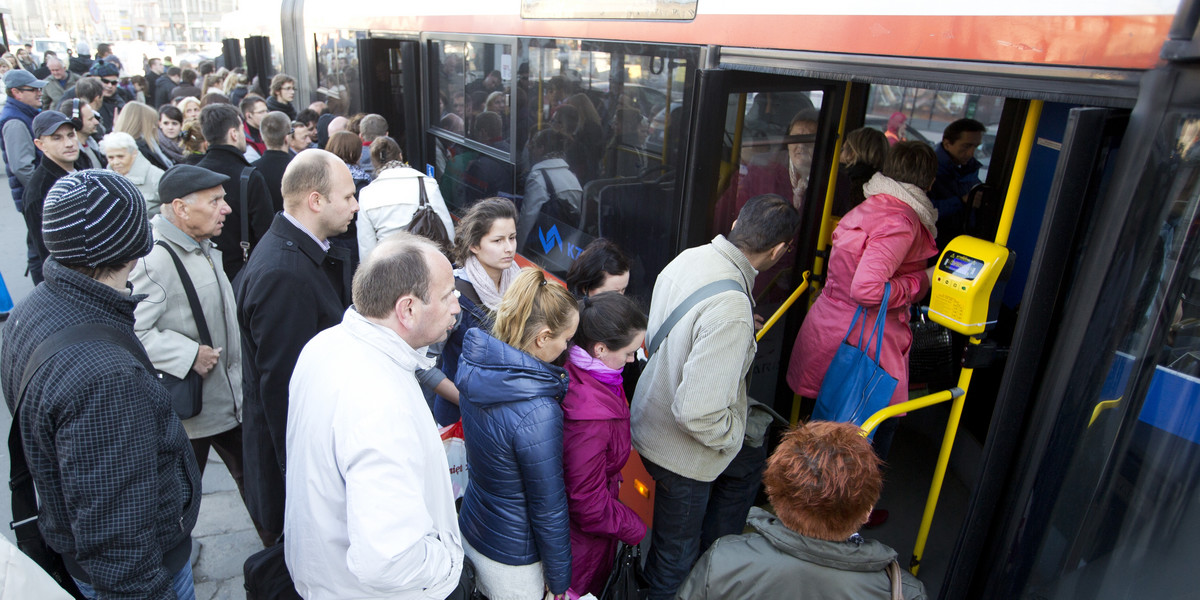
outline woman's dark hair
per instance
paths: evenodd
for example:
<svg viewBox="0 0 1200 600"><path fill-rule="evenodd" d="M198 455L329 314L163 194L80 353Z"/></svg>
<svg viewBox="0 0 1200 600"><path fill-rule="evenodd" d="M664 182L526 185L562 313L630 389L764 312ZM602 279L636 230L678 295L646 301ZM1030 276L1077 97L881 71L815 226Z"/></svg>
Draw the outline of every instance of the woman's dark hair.
<svg viewBox="0 0 1200 600"><path fill-rule="evenodd" d="M567 272L565 280L570 291L580 298L588 295L589 291L600 287L608 276L615 276L630 272L629 257L613 242L604 238L598 238L592 242L580 253Z"/></svg>
<svg viewBox="0 0 1200 600"><path fill-rule="evenodd" d="M362 143L358 135L345 131L339 131L331 136L325 150L331 152L348 165L357 165L361 157Z"/></svg>
<svg viewBox="0 0 1200 600"><path fill-rule="evenodd" d="M455 228L455 237L454 258L459 265L464 265L467 259L472 255L471 248L478 245L491 229L495 221L503 219L510 219L517 223L518 214L515 206L511 200L497 197L482 200L471 206Z"/></svg>
<svg viewBox="0 0 1200 600"><path fill-rule="evenodd" d="M200 102L202 107L214 104L228 104L233 105L229 97L222 93L216 92L209 92L202 97Z"/></svg>
<svg viewBox="0 0 1200 600"><path fill-rule="evenodd" d="M899 142L892 147L881 169L882 174L898 182L912 184L924 189L928 189L937 175L938 161L935 151L926 143L917 141Z"/></svg>
<svg viewBox="0 0 1200 600"><path fill-rule="evenodd" d="M184 120L182 111L177 107L169 104L165 104L161 107L160 107L158 112L160 119L164 116L171 120L173 120L182 124L183 120Z"/></svg>
<svg viewBox="0 0 1200 600"><path fill-rule="evenodd" d="M636 302L632 299L617 292L607 292L584 298L579 304L580 320L572 341L592 356L596 343L602 343L613 351L626 347L632 342L638 333L647 330L647 319Z"/></svg>
<svg viewBox="0 0 1200 600"><path fill-rule="evenodd" d="M377 174L394 161L402 163L403 157L402 152L397 142L392 138L388 136L381 136L372 141L369 147L369 158Z"/></svg>

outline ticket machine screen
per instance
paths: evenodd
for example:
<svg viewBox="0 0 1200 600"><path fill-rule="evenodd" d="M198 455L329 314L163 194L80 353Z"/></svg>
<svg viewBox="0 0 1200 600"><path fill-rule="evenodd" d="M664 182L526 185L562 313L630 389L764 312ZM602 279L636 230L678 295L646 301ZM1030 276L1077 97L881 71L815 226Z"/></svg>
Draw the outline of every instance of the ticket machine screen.
<svg viewBox="0 0 1200 600"><path fill-rule="evenodd" d="M946 251L943 256L940 263L939 268L943 271L947 272L955 276L972 282L980 273L985 265L983 261L952 251Z"/></svg>

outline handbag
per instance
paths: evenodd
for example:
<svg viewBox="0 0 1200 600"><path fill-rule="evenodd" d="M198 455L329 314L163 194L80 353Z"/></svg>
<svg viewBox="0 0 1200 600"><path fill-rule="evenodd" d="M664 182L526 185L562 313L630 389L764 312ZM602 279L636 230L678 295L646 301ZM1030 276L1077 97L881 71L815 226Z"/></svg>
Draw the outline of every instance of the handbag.
<svg viewBox="0 0 1200 600"><path fill-rule="evenodd" d="M926 315L927 307L914 307L909 326L912 333L912 342L909 355L909 383L927 383L930 392L946 390L953 385L956 375L956 368L951 332L943 326L928 319Z"/></svg>
<svg viewBox="0 0 1200 600"><path fill-rule="evenodd" d="M435 242L444 251L453 246L442 219L437 215L428 199L425 184L425 176L421 174L418 178L419 198L419 206L413 215L406 229L411 233L422 236Z"/></svg>
<svg viewBox="0 0 1200 600"><path fill-rule="evenodd" d="M203 376L190 368L183 379L162 371L157 371L161 382L170 395L172 407L180 419L187 419L195 416L202 410L203 396ZM172 259L182 283L199 335L201 344L212 347L212 341L197 293L191 279L177 254L164 242L160 240L155 243L165 249Z"/></svg>
<svg viewBox="0 0 1200 600"><path fill-rule="evenodd" d="M619 542L616 558L613 569L605 584L599 600L642 600L648 596L649 585L642 571L642 560L640 547Z"/></svg>
<svg viewBox="0 0 1200 600"><path fill-rule="evenodd" d="M244 585L247 600L300 600L301 596L296 592L294 584L287 567L285 559L283 538L281 537L275 544L250 556L243 564Z"/></svg>
<svg viewBox="0 0 1200 600"><path fill-rule="evenodd" d="M866 311L861 305L857 308L853 319L824 377L811 420L846 422L861 426L871 415L888 406L898 382L897 378L891 376L879 363L890 290L890 283L885 285L882 302L870 336L863 345L866 326ZM847 342L861 315L864 321L857 347ZM869 347L872 339L875 343L873 358Z"/></svg>
<svg viewBox="0 0 1200 600"><path fill-rule="evenodd" d="M893 560L888 565L886 569L890 582L890 596L891 600L904 600L902 589L902 580L901 569L897 561Z"/></svg>
<svg viewBox="0 0 1200 600"><path fill-rule="evenodd" d="M91 341L106 341L122 347L140 361L149 370L154 370L143 348L136 344L126 335L109 326L92 323L73 326L59 331L40 343L30 356L22 375L8 438L8 447L10 459L9 484L11 495L12 521L9 526L15 533L17 546L53 578L55 582L73 597L81 600L85 599L66 567L67 558L52 549L44 539L38 525L39 508L36 489L26 459L20 433L21 411L27 386L33 377L48 360L62 350L73 345Z"/></svg>

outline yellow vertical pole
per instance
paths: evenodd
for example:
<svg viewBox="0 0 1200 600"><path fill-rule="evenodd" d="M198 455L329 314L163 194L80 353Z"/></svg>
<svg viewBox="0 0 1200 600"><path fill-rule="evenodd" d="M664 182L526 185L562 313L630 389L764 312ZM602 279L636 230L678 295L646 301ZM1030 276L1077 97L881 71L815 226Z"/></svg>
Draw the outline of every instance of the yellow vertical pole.
<svg viewBox="0 0 1200 600"><path fill-rule="evenodd" d="M964 391L963 395L953 400L951 410L918 534L910 567L913 574L917 574L926 544L964 405L973 369L963 368L960 373L958 387ZM1043 106L1042 100L1032 100L1027 111L1021 139L1009 184L995 240L998 245L1005 245L1010 234L1017 204L1023 185ZM970 345L978 345L982 340L977 337L971 337Z"/></svg>
<svg viewBox="0 0 1200 600"><path fill-rule="evenodd" d="M824 273L825 259L818 254L829 249L832 232L834 228L832 220L832 204L835 194L841 149L844 140L850 94L852 83L846 82L840 114L837 137L835 144L832 165L829 173L827 190L822 213L821 227L817 243L818 256L815 259L812 271L815 281L821 281L821 277ZM810 294L810 305L816 298L818 294ZM813 287L819 289L820 283L814 283Z"/></svg>

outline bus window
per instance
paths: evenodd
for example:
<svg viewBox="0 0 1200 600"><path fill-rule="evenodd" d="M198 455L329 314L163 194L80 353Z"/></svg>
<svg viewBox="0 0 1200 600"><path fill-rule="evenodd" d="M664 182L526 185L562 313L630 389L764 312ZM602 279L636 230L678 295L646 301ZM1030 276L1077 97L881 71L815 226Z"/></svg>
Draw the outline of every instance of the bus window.
<svg viewBox="0 0 1200 600"><path fill-rule="evenodd" d="M887 132L890 141L908 140L925 142L936 148L942 138L945 127L955 120L969 118L981 122L986 128L981 145L976 150L975 157L982 165L979 171L980 180L985 181L1005 99L1000 96L988 96L887 85L875 85L870 88L863 125Z"/></svg>
<svg viewBox="0 0 1200 600"><path fill-rule="evenodd" d="M469 138L505 153L510 152L510 94L513 75L511 46L491 43L470 42L465 44L465 65L462 103L465 135ZM454 109L458 109L456 89Z"/></svg>
<svg viewBox="0 0 1200 600"><path fill-rule="evenodd" d="M336 30L315 33L314 36L317 49L317 65L319 86L313 98L325 101L330 113L349 117L362 110L361 94L359 76L359 64L356 39L366 38L366 33L361 31Z"/></svg>
<svg viewBox="0 0 1200 600"><path fill-rule="evenodd" d="M812 196L813 166L822 95L807 91L762 91L729 94L728 99L723 147L723 171L712 222L714 234L728 234L742 206L752 197L769 193L788 198L801 212ZM756 298L770 302L781 300L791 292L791 265L781 260L770 273L762 274L756 279Z"/></svg>

